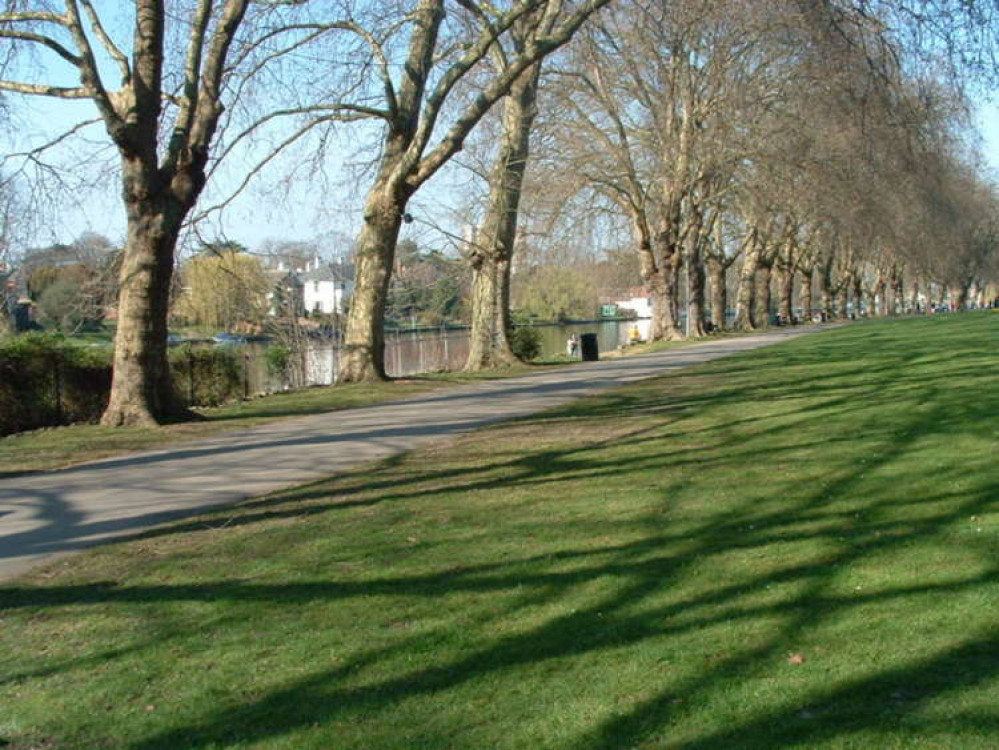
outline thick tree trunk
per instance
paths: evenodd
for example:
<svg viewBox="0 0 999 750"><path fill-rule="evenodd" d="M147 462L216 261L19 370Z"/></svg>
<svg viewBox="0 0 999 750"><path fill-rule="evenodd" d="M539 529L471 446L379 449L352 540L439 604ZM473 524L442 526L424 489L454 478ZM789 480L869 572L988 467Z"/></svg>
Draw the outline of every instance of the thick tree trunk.
<svg viewBox="0 0 999 750"><path fill-rule="evenodd" d="M956 310L962 310L966 308L970 297L971 282L967 282L955 287L954 292L954 298L956 301Z"/></svg>
<svg viewBox="0 0 999 750"><path fill-rule="evenodd" d="M727 305L726 268L725 264L716 258L710 258L707 262L708 270L711 313L711 322L715 330L723 330L726 326L725 316Z"/></svg>
<svg viewBox="0 0 999 750"><path fill-rule="evenodd" d="M191 416L173 393L167 356L167 323L176 243L184 217L193 204L203 182L202 164L193 166L193 177L189 174L178 177L180 189L173 185L158 196L150 194L150 186L157 182L149 174L150 168L138 159L122 161L127 223L127 241L120 273L120 287L111 394L100 424L111 427L130 426L153 426L167 419ZM183 202L173 196L181 191Z"/></svg>
<svg viewBox="0 0 999 750"><path fill-rule="evenodd" d="M794 273L790 268L782 267L778 267L777 278L778 298L778 315L786 325L793 322L793 312L792 307L793 303Z"/></svg>
<svg viewBox="0 0 999 750"><path fill-rule="evenodd" d="M174 250L180 223L174 224L162 214L135 216L131 210L128 222L128 238L122 265L111 396L101 422L105 426L152 426L173 415L179 416L184 413L173 393L167 356L167 320Z"/></svg>
<svg viewBox="0 0 999 750"><path fill-rule="evenodd" d="M757 242L753 242L747 247L740 272L738 289L736 296L736 316L733 324L736 329L745 330L754 330L753 316L754 300L756 289L756 274L760 258L761 248Z"/></svg>
<svg viewBox="0 0 999 750"><path fill-rule="evenodd" d="M855 317L860 318L862 313L862 308L864 304L863 295L863 286L861 274L858 272L853 275L852 280L854 304L854 309Z"/></svg>
<svg viewBox="0 0 999 750"><path fill-rule="evenodd" d="M363 226L357 243L355 287L348 314L344 345L338 379L342 383L377 381L387 379L384 358L384 313L397 241L408 196L401 182L393 176L392 164L383 162L382 174L390 176L378 179L370 191L366 202Z"/></svg>
<svg viewBox="0 0 999 750"><path fill-rule="evenodd" d="M686 245L686 256L684 261L686 268L687 296L687 314L686 335L691 338L702 338L706 333L704 325L705 291L705 274L702 260L703 226L703 216L700 210L696 209L692 214Z"/></svg>
<svg viewBox="0 0 999 750"><path fill-rule="evenodd" d="M892 281L894 304L893 315L902 315L904 312L904 285L902 271L897 269L893 276Z"/></svg>
<svg viewBox="0 0 999 750"><path fill-rule="evenodd" d="M848 304L850 284L846 281L842 281L841 286L836 295L836 318L843 320L848 319Z"/></svg>
<svg viewBox="0 0 999 750"><path fill-rule="evenodd" d="M480 263L472 265L470 348L465 370L479 370L509 365L517 361L510 347L507 331L508 327L509 291L508 276L509 262L484 260Z"/></svg>
<svg viewBox="0 0 999 750"><path fill-rule="evenodd" d="M509 274L516 237L519 205L530 147L530 134L536 114L536 99L541 65L534 65L517 81L503 101L503 134L499 152L490 176L489 206L478 236L479 242L470 253L473 273L470 349L465 370L479 370L514 364L517 360L510 347L507 332L509 317Z"/></svg>
<svg viewBox="0 0 999 750"><path fill-rule="evenodd" d="M657 274L651 281L647 281L647 287L649 291L652 304L652 317L650 329L650 339L655 340L663 340L668 341L685 339L679 323L678 311L679 307L679 272L673 265L667 262L661 272Z"/></svg>
<svg viewBox="0 0 999 750"><path fill-rule="evenodd" d="M659 252L653 252L651 243L643 238L639 251L641 273L652 300L652 316L650 335L650 340L682 340L684 336L679 324L680 301L679 295L680 272L683 262L683 255L675 239L678 235L675 225L666 225L654 239Z"/></svg>
<svg viewBox="0 0 999 750"><path fill-rule="evenodd" d="M755 281L756 285L754 312L754 320L756 327L766 327L770 324L771 316L771 281L772 271L769 263L761 263L758 268Z"/></svg>
<svg viewBox="0 0 999 750"><path fill-rule="evenodd" d="M877 316L882 317L887 315L886 283L882 276L876 280L874 287L874 303Z"/></svg>
<svg viewBox="0 0 999 750"><path fill-rule="evenodd" d="M704 325L705 315L705 274L703 265L700 261L699 254L689 259L687 269L689 293L687 312L688 319L687 334L689 338L700 338L707 334Z"/></svg>
<svg viewBox="0 0 999 750"><path fill-rule="evenodd" d="M832 284L832 271L831 262L826 262L820 269L819 279L821 312L824 319L830 319L833 317L834 295Z"/></svg>
<svg viewBox="0 0 999 750"><path fill-rule="evenodd" d="M802 322L808 323L812 322L812 285L813 269L801 270L800 293L800 301L802 312Z"/></svg>

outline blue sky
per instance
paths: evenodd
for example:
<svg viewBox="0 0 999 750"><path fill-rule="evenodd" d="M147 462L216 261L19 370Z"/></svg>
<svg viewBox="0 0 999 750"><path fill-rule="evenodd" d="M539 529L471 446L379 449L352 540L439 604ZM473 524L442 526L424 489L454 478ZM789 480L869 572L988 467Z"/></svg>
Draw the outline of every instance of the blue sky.
<svg viewBox="0 0 999 750"><path fill-rule="evenodd" d="M262 184L251 186L226 214L219 227L226 236L256 250L265 239L303 241L334 234L338 239L333 244L342 245L359 230L363 192L354 181L343 175L322 195L305 178L295 184L285 196ZM104 187L93 191L64 194L60 196L50 215L33 234L29 244L42 245L54 242L69 242L85 231L94 231L119 242L124 237L124 218L116 181L110 171L99 175L95 172L91 175ZM458 170L446 169L425 186L411 202L409 211L420 220L403 228L404 235L416 240L424 247L445 249L452 243L448 235L462 232L456 213L460 203L468 198L468 188ZM32 98L24 102L30 109L20 111L15 122L17 133L36 142L47 129L49 138L55 122L69 123L90 105L41 99ZM999 103L982 103L976 120L983 139L983 148L994 173L999 181ZM104 142L106 138L98 124L92 132L94 142ZM345 175L350 164L335 164L331 171ZM208 229L205 239L215 239L217 230ZM340 249L326 246L326 253ZM87 171L93 170L93 161L88 163Z"/></svg>

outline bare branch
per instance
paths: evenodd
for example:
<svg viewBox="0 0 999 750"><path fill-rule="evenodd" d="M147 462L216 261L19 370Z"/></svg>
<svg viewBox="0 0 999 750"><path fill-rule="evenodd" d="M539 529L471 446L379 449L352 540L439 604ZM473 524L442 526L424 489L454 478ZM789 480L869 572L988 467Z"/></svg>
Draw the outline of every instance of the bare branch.
<svg viewBox="0 0 999 750"><path fill-rule="evenodd" d="M91 98L91 92L83 88L74 88L51 86L40 84L34 84L4 80L0 80L0 90L4 90L22 94L44 96L68 99L86 99Z"/></svg>
<svg viewBox="0 0 999 750"><path fill-rule="evenodd" d="M33 32L23 31L19 31L11 29L0 29L0 38L4 38L24 41L41 44L47 47L72 65L78 66L82 60L67 49L67 48L55 40L44 35Z"/></svg>
<svg viewBox="0 0 999 750"><path fill-rule="evenodd" d="M122 86L127 85L131 77L131 71L127 58L106 32L102 23L92 4L92 0L80 0L85 12L90 20L91 26L95 34L108 53L116 62L122 75Z"/></svg>

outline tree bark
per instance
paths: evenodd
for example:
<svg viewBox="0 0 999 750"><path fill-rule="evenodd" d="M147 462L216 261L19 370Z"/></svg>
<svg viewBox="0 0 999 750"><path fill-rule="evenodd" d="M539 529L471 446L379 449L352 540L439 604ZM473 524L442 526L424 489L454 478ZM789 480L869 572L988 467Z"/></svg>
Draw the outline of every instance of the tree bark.
<svg viewBox="0 0 999 750"><path fill-rule="evenodd" d="M806 324L812 322L812 290L813 268L801 269L801 279L799 288L800 292L800 301L802 312L802 322Z"/></svg>
<svg viewBox="0 0 999 750"><path fill-rule="evenodd" d="M651 339L656 340L684 340L684 334L680 326L679 313L679 292L680 270L682 266L682 253L671 242L659 252L660 263L658 271L652 276L651 283L647 282L652 293L652 312ZM658 242L666 245L661 234Z"/></svg>
<svg viewBox="0 0 999 750"><path fill-rule="evenodd" d="M516 238L519 206L526 166L530 151L530 135L537 112L536 101L541 65L535 64L516 82L503 102L503 133L499 151L489 179L490 192L488 209L478 236L480 240L473 246L470 256L473 273L471 308L470 352L464 369L473 371L514 364L517 360L510 346L507 334L509 323L509 275Z"/></svg>
<svg viewBox="0 0 999 750"><path fill-rule="evenodd" d="M338 382L368 382L387 380L384 357L384 313L397 241L409 193L404 180L400 178L396 163L400 157L390 154L384 155L379 177L369 192L364 211L364 222L357 244L355 286L349 310Z"/></svg>
<svg viewBox="0 0 999 750"><path fill-rule="evenodd" d="M879 317L885 317L887 314L887 303L886 290L887 286L883 277L879 276L876 281L874 287L874 295L876 312Z"/></svg>
<svg viewBox="0 0 999 750"><path fill-rule="evenodd" d="M711 311L711 322L715 330L722 331L726 326L725 316L727 305L726 265L718 259L711 257L707 262Z"/></svg>
<svg viewBox="0 0 999 750"><path fill-rule="evenodd" d="M742 330L753 330L755 327L753 319L753 310L755 302L756 284L756 274L762 249L759 243L754 240L747 245L740 274L736 300L736 314L734 322L734 328Z"/></svg>
<svg viewBox="0 0 999 750"><path fill-rule="evenodd" d="M173 393L167 354L167 320L173 264L173 254L182 218L177 212L152 209L147 205L133 203L128 206L127 244L122 266L111 395L102 420L103 426L153 426L166 418L187 414Z"/></svg>
<svg viewBox="0 0 999 750"><path fill-rule="evenodd" d="M704 325L705 273L702 260L703 226L703 216L700 210L694 210L692 218L692 222L688 233L686 257L685 261L687 278L687 318L686 335L690 338L700 338L707 334Z"/></svg>
<svg viewBox="0 0 999 750"><path fill-rule="evenodd" d="M843 280L835 296L836 302L836 317L839 319L848 319L848 301L850 284Z"/></svg>
<svg viewBox="0 0 999 750"><path fill-rule="evenodd" d="M893 302L893 315L902 315L904 312L904 286L902 270L896 267L893 271L892 280Z"/></svg>
<svg viewBox="0 0 999 750"><path fill-rule="evenodd" d="M760 262L755 279L756 288L754 311L754 320L756 327L766 327L770 324L771 316L771 280L772 272L770 263Z"/></svg>
<svg viewBox="0 0 999 750"><path fill-rule="evenodd" d="M834 295L832 280L832 261L831 258L824 261L820 269L819 279L821 312L824 319L830 319L833 317Z"/></svg>
<svg viewBox="0 0 999 750"><path fill-rule="evenodd" d="M792 302L795 272L790 268L778 266L777 272L778 304L778 314L786 324L792 323L793 319Z"/></svg>

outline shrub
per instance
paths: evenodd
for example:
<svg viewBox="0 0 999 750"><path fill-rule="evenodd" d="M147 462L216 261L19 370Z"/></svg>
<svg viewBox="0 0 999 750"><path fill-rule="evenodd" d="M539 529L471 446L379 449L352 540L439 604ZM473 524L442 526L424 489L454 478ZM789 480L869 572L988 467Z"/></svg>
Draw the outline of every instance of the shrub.
<svg viewBox="0 0 999 750"><path fill-rule="evenodd" d="M192 406L215 406L241 398L244 394L243 350L235 347L197 347L187 346L171 350L169 357L174 390L182 402Z"/></svg>
<svg viewBox="0 0 999 750"><path fill-rule="evenodd" d="M65 424L98 421L106 407L110 393L112 355L110 350L80 346L68 342L58 333L28 333L0 340L0 435ZM241 398L244 394L243 350L231 348L188 348L170 351L170 364L174 389L181 402L193 406L214 406Z"/></svg>
<svg viewBox="0 0 999 750"><path fill-rule="evenodd" d="M43 427L80 422L96 422L106 407L111 381L111 361L109 351L77 346L67 343L60 335L30 333L0 341L0 435Z"/></svg>
<svg viewBox="0 0 999 750"><path fill-rule="evenodd" d="M280 378L285 378L290 365L291 351L289 347L281 344L273 344L265 350L265 358L268 371L272 376Z"/></svg>
<svg viewBox="0 0 999 750"><path fill-rule="evenodd" d="M513 353L519 358L526 361L532 360L538 357L541 352L541 333L534 328L521 326L514 328L510 335L510 342Z"/></svg>

